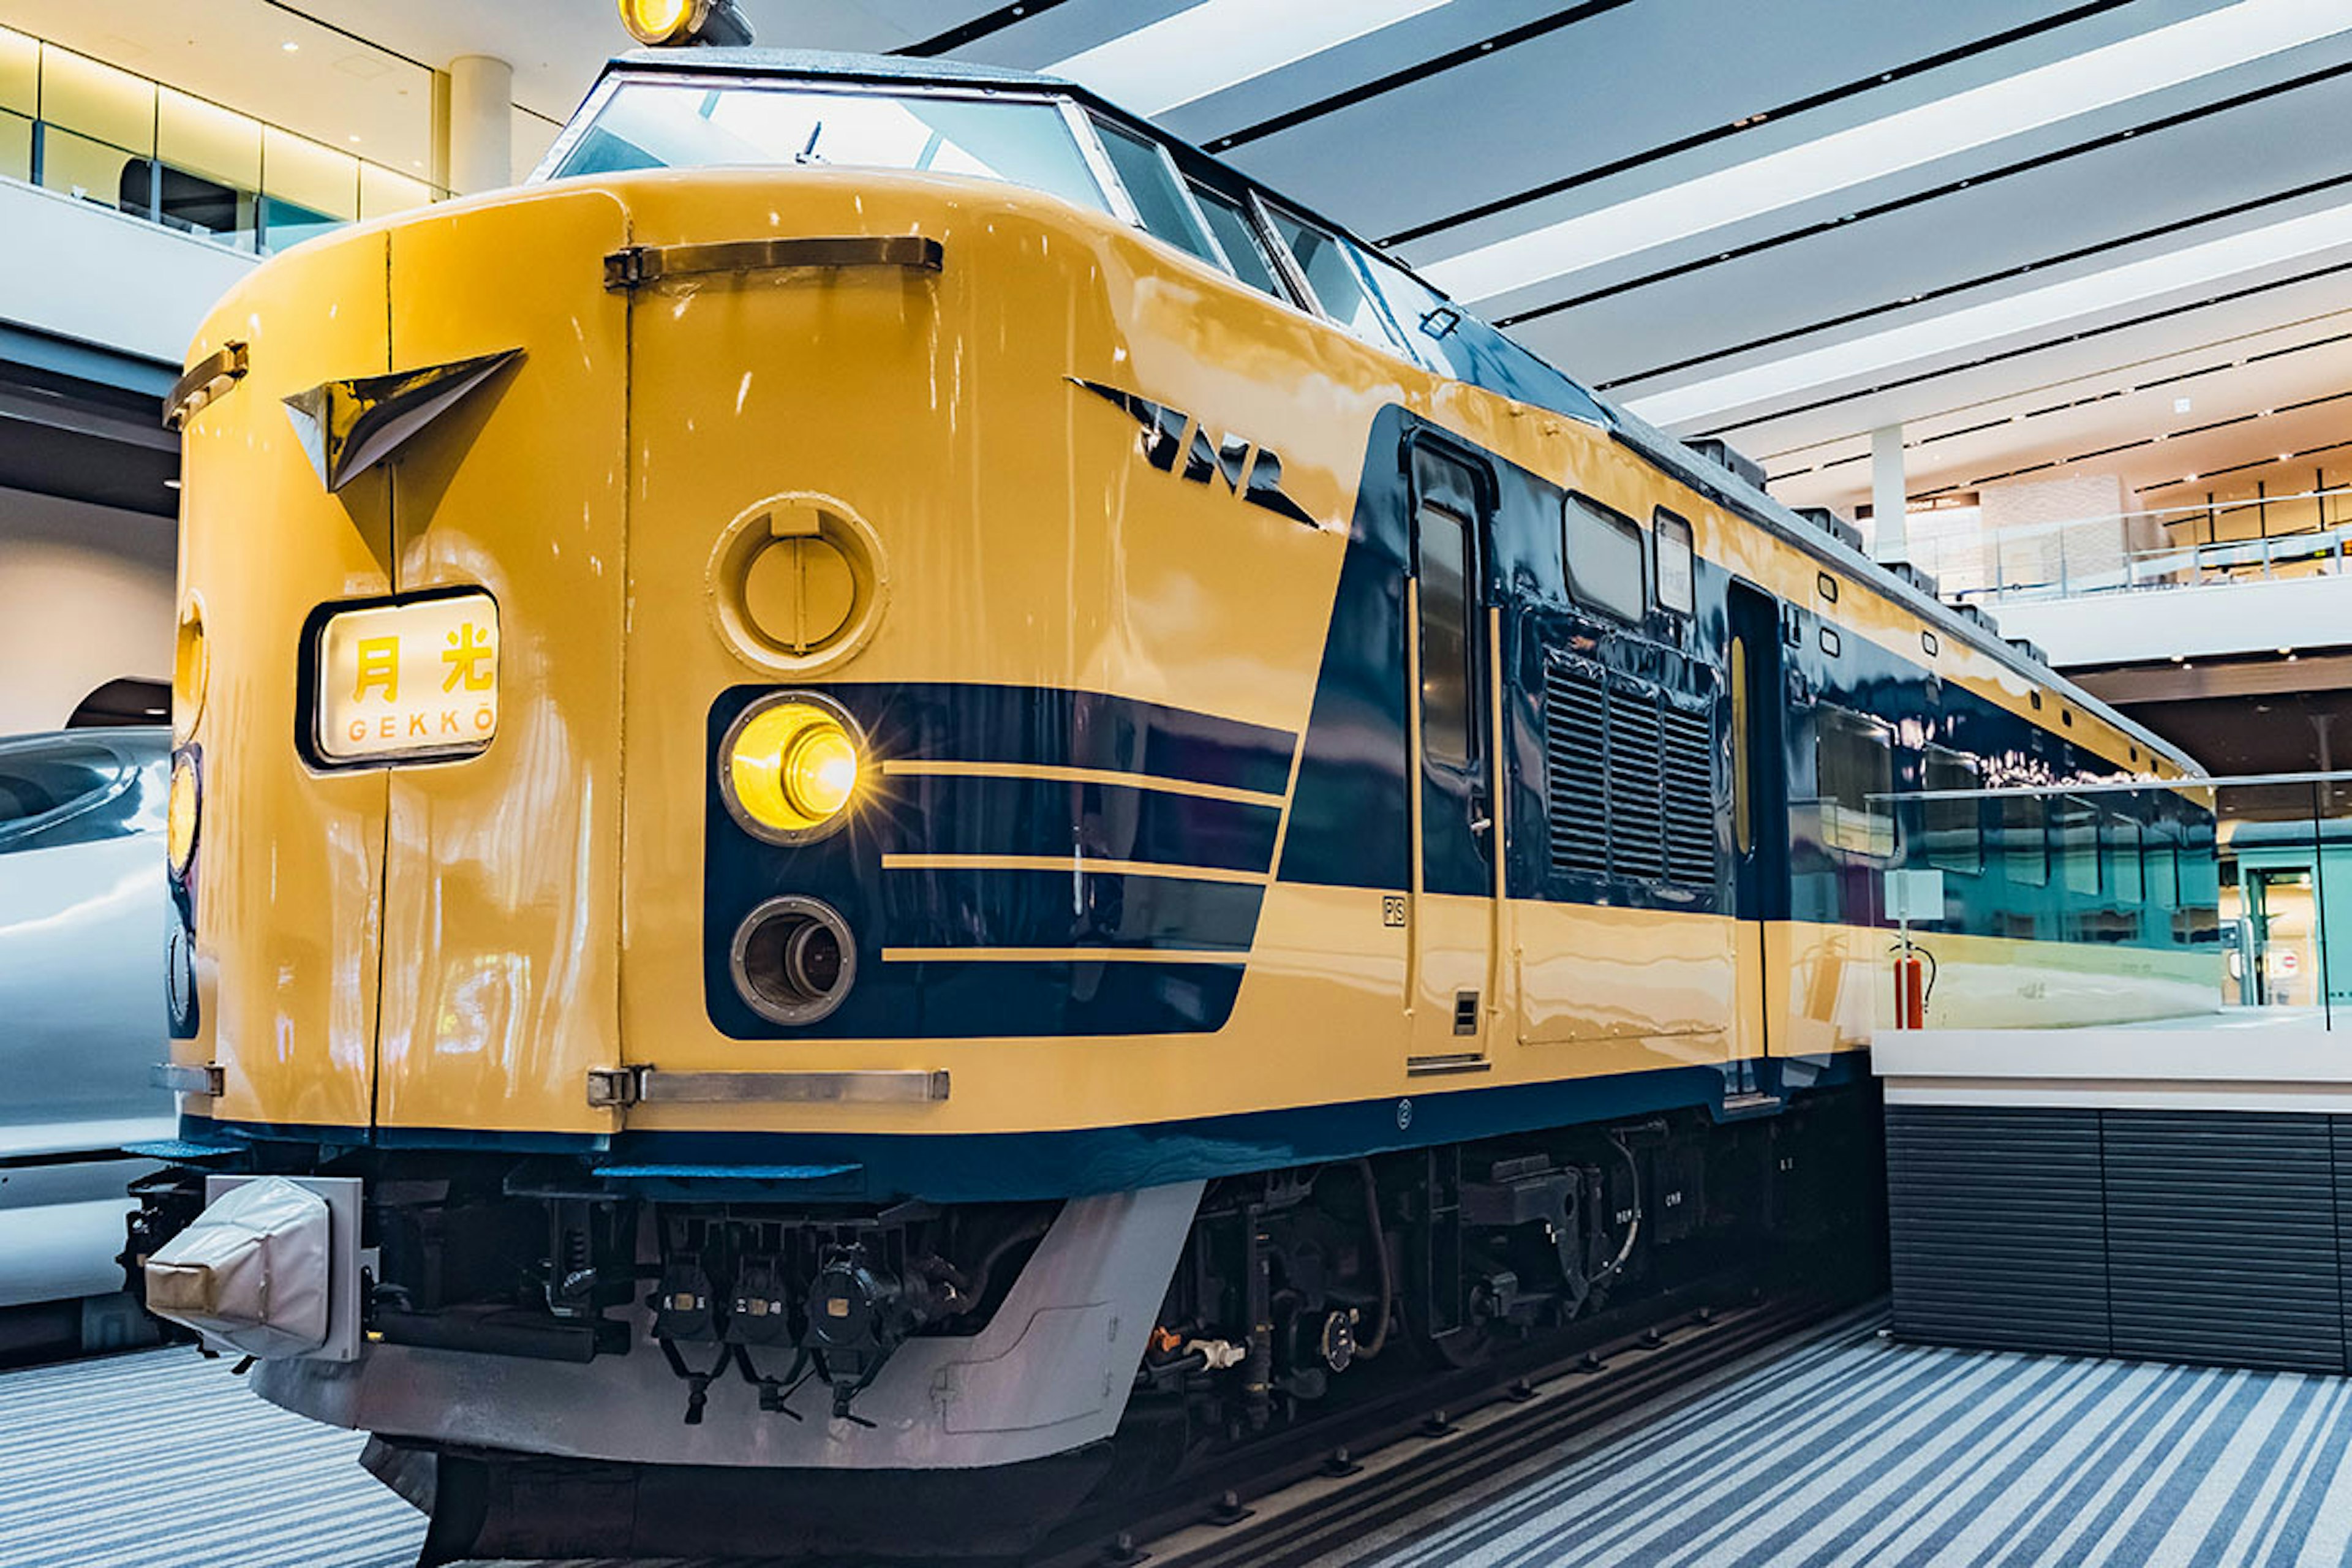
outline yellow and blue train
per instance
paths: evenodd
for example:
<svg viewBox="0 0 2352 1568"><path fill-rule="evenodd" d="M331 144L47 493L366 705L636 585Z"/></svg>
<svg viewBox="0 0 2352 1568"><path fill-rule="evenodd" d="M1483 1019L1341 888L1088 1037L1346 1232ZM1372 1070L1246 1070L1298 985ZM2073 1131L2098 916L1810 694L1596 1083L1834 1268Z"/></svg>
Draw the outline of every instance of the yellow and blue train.
<svg viewBox="0 0 2352 1568"><path fill-rule="evenodd" d="M2212 825L2188 761L1717 460L1613 409L1334 225L1066 82L945 64L709 47L615 59L529 184L323 237L263 265L205 323L171 411L184 440L170 977L182 1130L131 1237L155 1308L263 1356L257 1386L291 1409L376 1434L370 1462L435 1513L429 1554L868 1544L923 1479L990 1503L952 1516L962 1547L1005 1542L1103 1468L1121 1432L1249 1433L1344 1388L1373 1357L1454 1359L1674 1275L1677 1248L1777 1236L1864 1193L1859 1063L1895 996L1881 873L1902 856L1946 873L1929 1023L2113 1020L2212 992ZM2137 775L2173 784L2112 809L1954 792Z"/></svg>

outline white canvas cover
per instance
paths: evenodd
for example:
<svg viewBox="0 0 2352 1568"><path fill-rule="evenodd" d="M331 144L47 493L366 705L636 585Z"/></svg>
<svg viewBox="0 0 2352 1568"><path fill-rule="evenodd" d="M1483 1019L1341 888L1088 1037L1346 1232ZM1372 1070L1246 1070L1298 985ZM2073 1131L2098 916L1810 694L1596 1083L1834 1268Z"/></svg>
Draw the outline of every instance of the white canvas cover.
<svg viewBox="0 0 2352 1568"><path fill-rule="evenodd" d="M325 1197L282 1177L267 1177L238 1186L208 1205L189 1227L150 1258L144 1271L148 1310L192 1328L218 1342L263 1358L301 1355L322 1348L328 1332L331 1254L330 1208Z"/></svg>

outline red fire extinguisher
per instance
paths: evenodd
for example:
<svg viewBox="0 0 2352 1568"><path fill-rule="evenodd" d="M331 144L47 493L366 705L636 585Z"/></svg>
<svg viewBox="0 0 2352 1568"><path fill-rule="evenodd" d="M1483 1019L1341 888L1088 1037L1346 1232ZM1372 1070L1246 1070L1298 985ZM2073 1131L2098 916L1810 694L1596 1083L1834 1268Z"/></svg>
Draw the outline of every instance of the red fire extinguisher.
<svg viewBox="0 0 2352 1568"><path fill-rule="evenodd" d="M1927 963L1919 952L1906 940L1895 963L1896 1027L1919 1030L1925 1026L1925 1011L1928 982Z"/></svg>

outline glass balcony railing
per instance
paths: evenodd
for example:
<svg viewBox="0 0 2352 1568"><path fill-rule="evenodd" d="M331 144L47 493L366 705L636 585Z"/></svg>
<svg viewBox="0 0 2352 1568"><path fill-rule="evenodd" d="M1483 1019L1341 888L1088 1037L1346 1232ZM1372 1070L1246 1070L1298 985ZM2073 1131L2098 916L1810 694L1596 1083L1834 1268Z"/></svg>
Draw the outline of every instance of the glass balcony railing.
<svg viewBox="0 0 2352 1568"><path fill-rule="evenodd" d="M267 253L347 223L413 208L446 196L446 190L205 100L39 40L0 27L0 174L252 253Z"/></svg>
<svg viewBox="0 0 2352 1568"><path fill-rule="evenodd" d="M2042 600L2346 574L2352 555L2352 472L2319 472L2311 485L2287 494L2219 496L2201 505L2162 508L2100 517L1986 528L1969 521L1955 526L1928 512L1909 518L1906 556L1935 579L1947 600Z"/></svg>
<svg viewBox="0 0 2352 1568"><path fill-rule="evenodd" d="M1878 1013L1881 1026L1944 1028L2179 1027L2352 1027L2352 772L2149 782L1871 793L1853 803L1877 825L1881 873L1865 892L1889 932L1891 975ZM1925 1004L1906 1017L1900 963L1915 955ZM1804 804L1792 809L1799 888L1803 888Z"/></svg>

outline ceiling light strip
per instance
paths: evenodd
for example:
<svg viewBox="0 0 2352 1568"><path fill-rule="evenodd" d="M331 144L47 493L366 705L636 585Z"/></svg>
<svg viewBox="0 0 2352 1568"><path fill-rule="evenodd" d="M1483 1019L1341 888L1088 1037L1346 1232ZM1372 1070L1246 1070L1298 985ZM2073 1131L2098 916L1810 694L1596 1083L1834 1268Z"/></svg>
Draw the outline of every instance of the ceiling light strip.
<svg viewBox="0 0 2352 1568"><path fill-rule="evenodd" d="M2352 174L2345 174L2195 214L2029 261L2011 264L1895 300L1873 304L1592 384L1596 390L1613 392L1634 384L1771 347L1996 284L2012 284L2021 277L2122 250L2134 246L2352 184Z"/></svg>
<svg viewBox="0 0 2352 1568"><path fill-rule="evenodd" d="M1139 116L1160 115L1448 4L1451 0L1202 0L1183 10L1043 68L1075 80Z"/></svg>
<svg viewBox="0 0 2352 1568"><path fill-rule="evenodd" d="M2352 28L2352 16L2339 0L2240 0L2216 10L1514 237L1465 251L1423 268L1433 283L1462 299L1488 299L1691 236L1707 232L2212 74Z"/></svg>
<svg viewBox="0 0 2352 1568"><path fill-rule="evenodd" d="M1791 394L1915 363L2003 338L2033 331L2352 245L2352 205L2344 205L2052 284L1710 378L1628 403L1630 411L1654 425L1672 426L1747 410Z"/></svg>
<svg viewBox="0 0 2352 1568"><path fill-rule="evenodd" d="M1964 363L1947 365L1832 394L1808 402L1759 412L1681 438L1687 440L1718 437L1830 406L2048 351L2075 342L2132 329L2221 304L2352 272L2352 259L2248 286L2079 331L1983 354Z"/></svg>
<svg viewBox="0 0 2352 1568"><path fill-rule="evenodd" d="M1916 436L1906 443L1913 447L1924 447L1988 431L2005 428L2024 420L2073 412L2168 384L2162 381L2105 393L2017 415L1999 416L1973 424ZM2304 399L2210 423L2167 431L2164 438L2178 439L2254 419L2273 417L2352 397L2352 390ZM1869 461L1870 451L1862 450L1768 474L1768 485L1782 479ZM1856 433L1769 455L1763 461L1867 438ZM2331 346L2352 339L2352 334L2341 334L2296 347L2299 351ZM1942 415L1931 415L1906 422L1906 431L1954 410ZM2183 380L2215 373L2210 369L2188 373L2172 380ZM2074 461L2103 455L2105 451L2078 454L2063 460ZM2151 439L2105 449L2112 451L2155 442Z"/></svg>
<svg viewBox="0 0 2352 1568"><path fill-rule="evenodd" d="M1930 55L1900 63L1748 115L1632 153L1505 195L1430 219L1385 237L1380 244L1391 247L1414 241L1722 141L1953 64L2133 3L2129 0L2090 0L2063 11ZM1319 105L1311 105L1211 142L1212 152L1282 129L1324 111ZM1432 74L1456 62L1448 55L1423 71L1396 73L1401 77ZM1491 42L1499 48L1525 40L1503 34Z"/></svg>
<svg viewBox="0 0 2352 1568"><path fill-rule="evenodd" d="M2352 61L2346 61L2272 85L2204 104L1968 176L1705 256L1500 316L1493 323L1507 329L1781 247L1973 189L1978 189L2253 104L2272 102L2286 94L2352 75Z"/></svg>
<svg viewBox="0 0 2352 1568"><path fill-rule="evenodd" d="M2196 353L2221 350L2346 317L2352 310L2331 310L2219 339L2207 341L2095 371L2074 374L1906 418L1906 427L2011 404L2023 397L2092 383L2112 382L2117 376L2179 361ZM2158 374L2152 378L2011 414L1995 416L1972 430L2037 418L2276 360L2352 341L2350 331L2241 354L2231 359ZM1866 431L1854 431L1758 453L1759 459L1768 464L1790 459L1851 441L1866 439ZM1940 439L1941 436L1927 436L1922 441Z"/></svg>
<svg viewBox="0 0 2352 1568"><path fill-rule="evenodd" d="M1404 87L1430 79L1461 66L1497 58L1502 52L1631 5L1633 0L1585 0L1578 5L1331 94L1206 142L1206 150L1221 153L1237 146L1285 132ZM2101 7L2125 4L2130 0L2094 0Z"/></svg>

